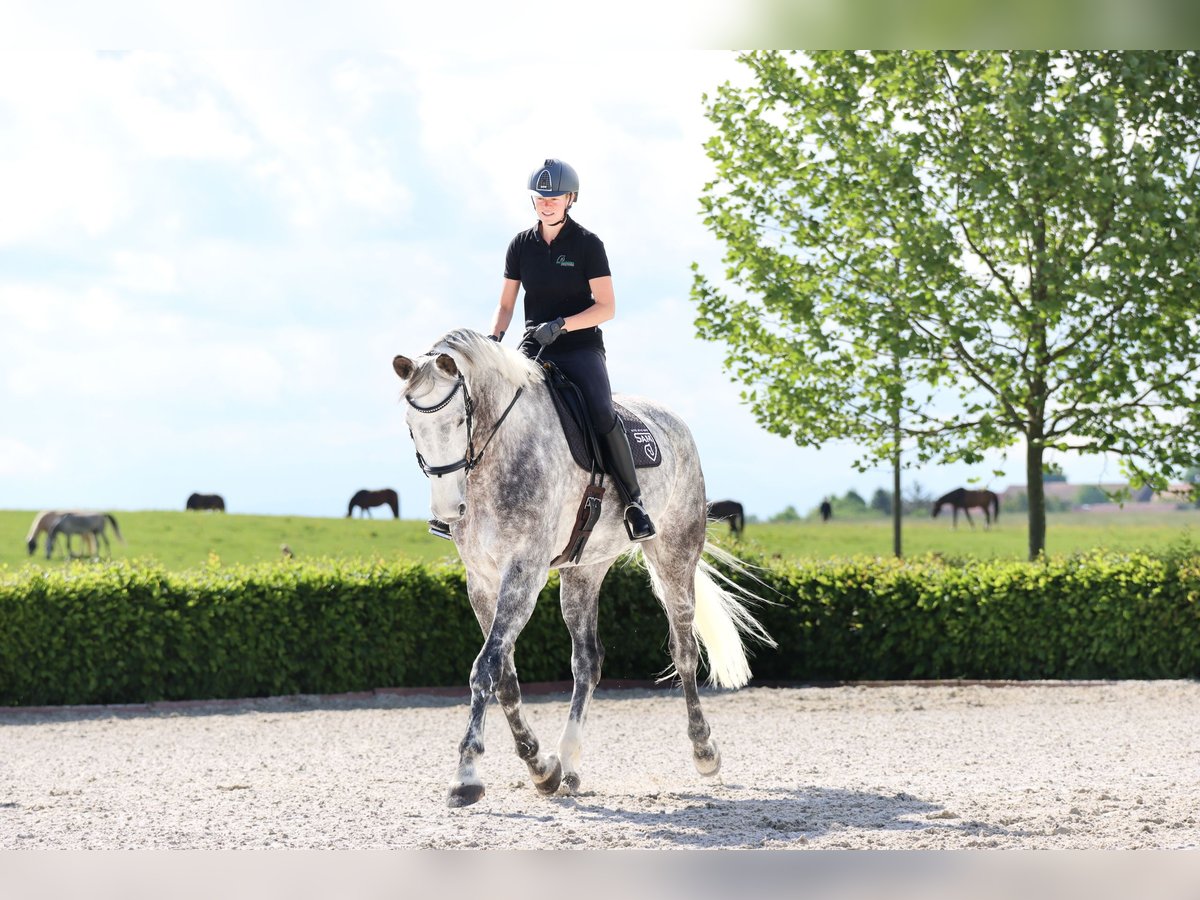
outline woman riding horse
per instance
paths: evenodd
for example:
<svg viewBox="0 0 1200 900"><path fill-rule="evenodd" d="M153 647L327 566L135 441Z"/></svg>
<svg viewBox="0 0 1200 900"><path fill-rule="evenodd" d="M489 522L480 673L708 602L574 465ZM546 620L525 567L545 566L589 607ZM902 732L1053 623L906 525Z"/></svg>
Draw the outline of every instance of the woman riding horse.
<svg viewBox="0 0 1200 900"><path fill-rule="evenodd" d="M449 333L418 359L396 356L392 367L405 384L406 418L421 468L430 479L432 513L448 525L466 571L467 595L485 639L470 675L471 698L467 734L459 745L459 764L447 799L453 807L477 802L485 792L477 765L484 750L484 718L490 700L498 700L535 787L544 794L579 790L583 730L591 697L600 677L605 652L598 635L599 591L606 573L618 558L636 547L650 574L650 586L668 615L670 653L683 691L694 765L703 776L716 775L721 758L702 709L697 686L697 668L702 647L715 682L728 688L744 685L751 676L742 637L749 636L774 645L737 596L733 581L723 588L702 555L719 552L706 542L707 508L700 456L685 422L668 410L644 398L622 397L620 404L643 422L656 439L660 465L642 470L646 501L664 528L656 539L635 544L627 530L624 509L601 504L590 523L590 536L574 558L562 552L574 542L581 497L591 485L591 472L577 464L556 415L543 368L481 334L464 330ZM524 715L514 659L515 643L531 615L552 568L559 570L561 611L572 640L571 670L575 686L557 754L544 752Z"/></svg>
<svg viewBox="0 0 1200 900"><path fill-rule="evenodd" d="M600 238L574 221L568 213L579 195L579 178L573 167L561 160L547 159L529 175L527 184L537 221L533 227L518 234L508 246L500 298L491 326L492 340L501 341L513 317L518 292L523 286L526 331L519 348L525 355L551 362L582 390L603 453L605 470L612 476L624 503L623 517L631 541L648 541L657 533L644 505L627 435L613 407L602 333L598 326L615 317L615 295L605 247ZM431 533L449 538L447 525L434 518L430 523Z"/></svg>

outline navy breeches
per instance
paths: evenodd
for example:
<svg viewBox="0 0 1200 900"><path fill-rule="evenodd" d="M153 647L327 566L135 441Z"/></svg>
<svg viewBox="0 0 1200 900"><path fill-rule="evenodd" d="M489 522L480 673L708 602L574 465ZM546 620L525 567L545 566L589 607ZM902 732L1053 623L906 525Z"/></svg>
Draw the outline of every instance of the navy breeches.
<svg viewBox="0 0 1200 900"><path fill-rule="evenodd" d="M617 422L612 400L610 383L607 371L605 354L602 348L586 347L557 352L551 344L542 354L541 359L553 363L573 382L578 386L585 399L593 426L599 434L608 433Z"/></svg>

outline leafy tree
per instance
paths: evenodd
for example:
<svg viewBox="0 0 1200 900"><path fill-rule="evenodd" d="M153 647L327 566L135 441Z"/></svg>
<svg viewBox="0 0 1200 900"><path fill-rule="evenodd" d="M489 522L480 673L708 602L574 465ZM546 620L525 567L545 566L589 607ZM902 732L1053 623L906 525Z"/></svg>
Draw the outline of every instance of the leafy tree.
<svg viewBox="0 0 1200 900"><path fill-rule="evenodd" d="M1068 478L1058 463L1043 463L1043 483L1066 483Z"/></svg>
<svg viewBox="0 0 1200 900"><path fill-rule="evenodd" d="M870 507L886 515L892 515L892 493L884 490L881 488L875 491L870 502Z"/></svg>
<svg viewBox="0 0 1200 900"><path fill-rule="evenodd" d="M773 523L786 522L793 522L798 521L802 518L793 505L788 505L784 510L771 516L768 521Z"/></svg>
<svg viewBox="0 0 1200 900"><path fill-rule="evenodd" d="M707 225L726 246L723 284L714 283L694 266L698 334L727 344L726 366L761 424L806 446L844 438L864 446L861 467L894 459L903 440L917 461L981 461L984 452L1024 442L1029 508L1029 553L1034 558L1045 549L1044 453L1050 449L1116 453L1134 482L1158 485L1200 456L1200 326L1200 181L1195 177L1200 138L1200 62L1195 52L979 52L813 53L755 52L741 56L755 83L721 86L706 108L718 131L706 146L717 172L701 199Z"/></svg>
<svg viewBox="0 0 1200 900"><path fill-rule="evenodd" d="M1081 505L1086 505L1107 504L1112 502L1110 495L1102 488L1097 485L1092 484L1082 486L1077 493L1076 498L1076 502Z"/></svg>
<svg viewBox="0 0 1200 900"><path fill-rule="evenodd" d="M863 497L851 488L839 502L839 505L848 509L861 510L866 508L867 504Z"/></svg>
<svg viewBox="0 0 1200 900"><path fill-rule="evenodd" d="M919 481L914 480L907 494L903 496L902 503L903 512L907 514L922 513L928 514L935 498Z"/></svg>

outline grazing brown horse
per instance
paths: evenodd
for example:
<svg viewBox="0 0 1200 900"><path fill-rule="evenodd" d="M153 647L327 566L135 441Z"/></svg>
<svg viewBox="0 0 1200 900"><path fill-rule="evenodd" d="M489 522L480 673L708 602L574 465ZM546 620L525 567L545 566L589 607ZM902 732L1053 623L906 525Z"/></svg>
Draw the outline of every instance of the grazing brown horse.
<svg viewBox="0 0 1200 900"><path fill-rule="evenodd" d="M216 494L205 494L193 493L188 498L186 502L186 510L204 510L225 511L225 503L222 497Z"/></svg>
<svg viewBox="0 0 1200 900"><path fill-rule="evenodd" d="M712 501L708 507L708 519L716 521L728 521L732 535L736 538L740 538L744 529L744 510L742 504L732 500Z"/></svg>
<svg viewBox="0 0 1200 900"><path fill-rule="evenodd" d="M350 501L346 517L351 517L356 506L358 507L363 515L370 516L369 508L386 505L391 509L395 518L399 519L399 499L396 491L389 488L377 490L360 490L354 494Z"/></svg>
<svg viewBox="0 0 1200 900"><path fill-rule="evenodd" d="M963 488L957 488L936 500L931 511L932 517L937 517L942 507L948 504L952 505L954 527L957 527L957 515L961 509L973 529L974 525L968 510L972 508L983 509L988 528L993 521L999 520L999 496L990 490L967 490Z"/></svg>

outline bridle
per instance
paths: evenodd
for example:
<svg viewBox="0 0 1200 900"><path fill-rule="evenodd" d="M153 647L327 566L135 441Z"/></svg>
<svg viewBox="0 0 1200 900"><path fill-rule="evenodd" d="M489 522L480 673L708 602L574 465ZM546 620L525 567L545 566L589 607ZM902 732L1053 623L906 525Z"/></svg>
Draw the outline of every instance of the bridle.
<svg viewBox="0 0 1200 900"><path fill-rule="evenodd" d="M412 408L421 413L432 414L444 409L461 389L463 393L467 436L467 454L457 461L446 465L431 466L425 461L420 452L416 450L416 456L418 463L427 478L433 476L440 477L465 469L468 474L479 465L487 448L505 419L523 392L524 387L519 387L508 405L493 427L487 439L476 454L473 445L473 417L474 405L463 377L460 373L450 393L440 402L432 406L424 407L417 404L406 394L405 399Z"/></svg>

